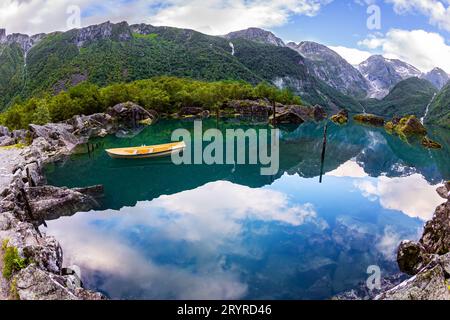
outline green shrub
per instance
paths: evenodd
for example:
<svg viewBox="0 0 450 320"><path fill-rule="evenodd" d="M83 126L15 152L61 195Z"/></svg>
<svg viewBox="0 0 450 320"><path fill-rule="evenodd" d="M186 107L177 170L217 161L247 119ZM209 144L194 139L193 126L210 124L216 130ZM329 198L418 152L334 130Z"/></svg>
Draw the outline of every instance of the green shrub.
<svg viewBox="0 0 450 320"><path fill-rule="evenodd" d="M28 263L27 259L21 257L17 248L13 246L8 246L9 241L3 241L2 245L3 257L3 267L2 274L5 279L10 280L14 273L19 271L27 267Z"/></svg>

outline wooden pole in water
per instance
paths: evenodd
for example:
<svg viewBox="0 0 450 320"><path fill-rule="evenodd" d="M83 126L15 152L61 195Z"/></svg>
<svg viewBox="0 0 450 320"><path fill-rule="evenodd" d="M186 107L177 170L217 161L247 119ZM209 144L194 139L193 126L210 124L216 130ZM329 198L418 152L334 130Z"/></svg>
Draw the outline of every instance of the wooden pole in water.
<svg viewBox="0 0 450 320"><path fill-rule="evenodd" d="M324 130L323 141L323 145L321 157L321 162L320 177L319 182L322 183L323 178L324 162L325 158L327 141L327 138L328 122L325 126Z"/></svg>
<svg viewBox="0 0 450 320"><path fill-rule="evenodd" d="M273 124L276 125L276 103L274 100L273 105Z"/></svg>

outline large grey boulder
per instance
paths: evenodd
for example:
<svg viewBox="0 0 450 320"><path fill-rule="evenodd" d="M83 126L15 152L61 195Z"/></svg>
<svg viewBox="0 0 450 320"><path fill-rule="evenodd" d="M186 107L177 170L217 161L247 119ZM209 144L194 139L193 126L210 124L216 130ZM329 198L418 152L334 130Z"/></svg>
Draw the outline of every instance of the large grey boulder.
<svg viewBox="0 0 450 320"><path fill-rule="evenodd" d="M86 138L103 136L103 133L109 134L115 131L115 124L114 119L111 115L103 113L99 113L87 116L82 115L76 116L66 122L74 127L74 134L78 136L86 137Z"/></svg>
<svg viewBox="0 0 450 320"><path fill-rule="evenodd" d="M8 128L3 126L0 126L0 137L6 136L10 136L10 132Z"/></svg>
<svg viewBox="0 0 450 320"><path fill-rule="evenodd" d="M14 139L9 136L0 136L0 147L6 146L10 146L16 144L15 139Z"/></svg>
<svg viewBox="0 0 450 320"><path fill-rule="evenodd" d="M54 124L53 123L42 126L31 124L29 128L33 138L44 138L50 145L55 146L64 147L70 151L74 149L78 145L83 143L84 141L73 134L74 130L73 126L65 123L60 123Z"/></svg>
<svg viewBox="0 0 450 320"><path fill-rule="evenodd" d="M17 299L24 300L100 300L105 298L102 294L89 291L82 288L69 288L68 281L69 281L68 276L62 276L43 271L35 265L32 264L18 273L14 278L13 289Z"/></svg>
<svg viewBox="0 0 450 320"><path fill-rule="evenodd" d="M35 187L27 188L27 194L32 211L33 217L39 221L44 220L52 220L60 218L62 216L70 216L78 212L89 211L99 206L98 202L91 196L88 193L84 194L78 191L66 188L61 188L50 186L42 186L40 187Z"/></svg>
<svg viewBox="0 0 450 320"><path fill-rule="evenodd" d="M443 255L450 251L450 201L448 201L437 208L433 217L430 221L426 223L423 235L420 242L428 253Z"/></svg>
<svg viewBox="0 0 450 320"><path fill-rule="evenodd" d="M107 114L118 120L120 123L127 124L136 124L140 121L149 119L153 122L157 120L158 116L158 112L151 110L147 110L140 106L134 103L130 102L126 102L118 104L111 108L107 110Z"/></svg>
<svg viewBox="0 0 450 320"><path fill-rule="evenodd" d="M411 241L406 240L402 241L399 247L397 255L397 260L400 270L401 271L409 275L415 275L427 265L431 262L432 256L426 252L425 248L419 243Z"/></svg>

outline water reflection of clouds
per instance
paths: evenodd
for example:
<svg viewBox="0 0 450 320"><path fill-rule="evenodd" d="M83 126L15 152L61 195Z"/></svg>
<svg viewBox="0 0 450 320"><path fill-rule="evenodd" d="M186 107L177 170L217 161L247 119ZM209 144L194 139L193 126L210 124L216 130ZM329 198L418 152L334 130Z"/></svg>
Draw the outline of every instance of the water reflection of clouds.
<svg viewBox="0 0 450 320"><path fill-rule="evenodd" d="M423 220L428 220L432 218L435 208L443 201L436 192L437 186L430 185L422 175L418 174L414 174L409 176L393 178L382 176L372 180L367 180L355 181L354 184L362 193L366 197L372 201L379 199L381 205L387 209L400 211L413 218L419 218Z"/></svg>
<svg viewBox="0 0 450 320"><path fill-rule="evenodd" d="M437 186L430 185L422 175L416 173L400 177L392 178L381 176L377 178L370 178L361 166L354 160L350 160L338 167L337 169L326 174L327 176L355 178L354 185L361 192L364 197L373 202L379 200L381 205L386 209L395 210L400 211L411 217L426 220L431 219L435 208L442 202L436 191Z"/></svg>
<svg viewBox="0 0 450 320"><path fill-rule="evenodd" d="M224 267L224 256L220 254L227 245L227 252L247 254L239 241L239 237L244 227L244 222L249 219L267 222L275 222L296 226L315 221L316 213L312 205L291 204L287 196L281 192L265 189L254 189L221 181L206 185L197 189L169 196L163 196L151 202L140 202L135 208L124 208L118 212L110 210L98 213L81 213L72 217L50 222L51 234L57 237L62 244L66 255L65 264L78 264L85 270L89 270L87 282L92 281L96 270L105 275L102 279L101 289L111 293L116 297L129 296L129 292L145 292L145 297L185 299L238 299L244 297L247 291L247 285L239 280L239 271L232 266ZM193 257L197 260L194 267L174 264L163 264L145 256L147 251L162 252L162 248L144 248L149 237L163 244L187 242L186 250L192 250L191 256L188 252L181 253L188 258Z"/></svg>

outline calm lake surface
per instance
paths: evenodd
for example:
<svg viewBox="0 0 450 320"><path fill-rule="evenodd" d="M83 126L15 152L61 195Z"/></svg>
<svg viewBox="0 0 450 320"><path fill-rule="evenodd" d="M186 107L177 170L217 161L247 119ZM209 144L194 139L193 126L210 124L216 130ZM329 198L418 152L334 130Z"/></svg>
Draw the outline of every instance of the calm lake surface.
<svg viewBox="0 0 450 320"><path fill-rule="evenodd" d="M442 202L435 192L437 185L450 178L450 131L432 127L430 136L444 145L444 150L426 150L416 143L408 144L380 129L351 124L341 127L330 123L324 169L323 183L319 183L323 132L324 124L307 123L300 127L282 127L280 145L280 172L274 176L261 176L259 165L173 165L169 160L112 160L105 154L105 148L164 143L169 141L173 130L180 127L192 130L194 123L187 121L162 121L132 137L121 134L96 140L102 146L92 154L78 154L65 161L48 166L45 171L50 185L77 187L104 184L105 191L101 209L48 222L48 229L42 229L59 240L64 250L64 264L80 266L85 287L102 292L113 299L327 299L337 293L350 289L367 280L367 268L372 265L379 265L384 277L398 272L395 257L397 245L403 239L419 239L425 220L431 219L436 206ZM233 121L216 122L209 120L203 122L203 128L268 128L264 124L251 126Z"/></svg>

